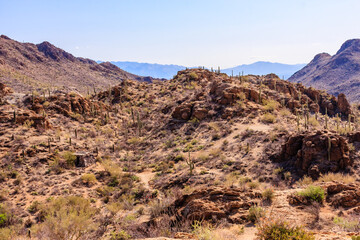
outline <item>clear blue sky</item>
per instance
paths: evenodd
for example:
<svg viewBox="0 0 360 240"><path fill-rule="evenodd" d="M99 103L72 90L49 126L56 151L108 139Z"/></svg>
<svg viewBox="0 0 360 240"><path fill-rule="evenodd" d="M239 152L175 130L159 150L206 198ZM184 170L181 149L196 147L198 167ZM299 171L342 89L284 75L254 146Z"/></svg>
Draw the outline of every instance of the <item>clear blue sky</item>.
<svg viewBox="0 0 360 240"><path fill-rule="evenodd" d="M235 0L97 0L0 0L0 33L19 41L38 43L46 40L76 56L86 57L97 60L132 61L168 64L177 64L189 66L227 67L259 61L267 61L287 63L307 63L319 52L334 54L345 40L360 37L359 25L360 21L360 1L356 0L253 0L249 1Z"/></svg>

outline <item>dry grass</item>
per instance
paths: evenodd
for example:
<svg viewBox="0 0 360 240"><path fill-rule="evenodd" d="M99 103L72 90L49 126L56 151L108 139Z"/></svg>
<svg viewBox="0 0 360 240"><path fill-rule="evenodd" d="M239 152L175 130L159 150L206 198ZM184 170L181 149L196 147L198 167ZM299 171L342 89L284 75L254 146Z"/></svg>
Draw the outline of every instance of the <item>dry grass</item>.
<svg viewBox="0 0 360 240"><path fill-rule="evenodd" d="M267 123L274 123L276 121L276 117L272 114L270 113L266 113L262 116L261 120L262 122Z"/></svg>
<svg viewBox="0 0 360 240"><path fill-rule="evenodd" d="M335 181L345 183L345 184L354 183L356 179L352 176L340 173L332 173L330 172L320 176L320 178L316 181L321 182L330 182Z"/></svg>

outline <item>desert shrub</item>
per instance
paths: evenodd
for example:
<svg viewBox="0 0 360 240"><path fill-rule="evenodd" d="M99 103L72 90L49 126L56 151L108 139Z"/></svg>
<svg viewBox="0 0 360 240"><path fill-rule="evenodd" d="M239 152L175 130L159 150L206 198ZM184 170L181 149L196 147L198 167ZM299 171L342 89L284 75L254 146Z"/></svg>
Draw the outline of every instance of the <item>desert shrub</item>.
<svg viewBox="0 0 360 240"><path fill-rule="evenodd" d="M218 124L214 122L210 122L209 124L208 122L208 126L211 130L212 129L217 132L220 131L220 128Z"/></svg>
<svg viewBox="0 0 360 240"><path fill-rule="evenodd" d="M193 225L192 223L193 230L193 234L200 240L214 240L218 239L216 235L214 233L214 228L208 223L203 223L199 221L194 221Z"/></svg>
<svg viewBox="0 0 360 240"><path fill-rule="evenodd" d="M282 173L284 170L282 167L279 167L275 169L274 168L273 173L274 175L278 175Z"/></svg>
<svg viewBox="0 0 360 240"><path fill-rule="evenodd" d="M8 219L6 213L2 213L1 215L0 213L0 227L5 227L7 225Z"/></svg>
<svg viewBox="0 0 360 240"><path fill-rule="evenodd" d="M35 202L32 202L28 209L28 210L30 213L34 213L38 211L40 206L40 203L37 201L33 201Z"/></svg>
<svg viewBox="0 0 360 240"><path fill-rule="evenodd" d="M301 186L306 186L312 184L313 182L312 178L308 176L304 176L303 178L297 181L297 184Z"/></svg>
<svg viewBox="0 0 360 240"><path fill-rule="evenodd" d="M266 189L262 192L262 196L263 200L267 201L272 202L275 196L274 191L272 188L268 188Z"/></svg>
<svg viewBox="0 0 360 240"><path fill-rule="evenodd" d="M325 193L323 189L321 187L317 186L309 185L306 189L299 192L297 194L306 198L312 201L316 201L317 202L322 203L325 197Z"/></svg>
<svg viewBox="0 0 360 240"><path fill-rule="evenodd" d="M111 235L110 240L126 240L131 239L131 237L126 231L122 230L116 232L115 231L111 233Z"/></svg>
<svg viewBox="0 0 360 240"><path fill-rule="evenodd" d="M259 220L259 219L265 215L265 210L263 208L255 206L251 206L249 209L249 212L247 218L248 220L254 223Z"/></svg>
<svg viewBox="0 0 360 240"><path fill-rule="evenodd" d="M264 110L266 111L273 112L273 111L278 109L280 104L276 101L271 99L267 100L264 100L263 102L264 106Z"/></svg>
<svg viewBox="0 0 360 240"><path fill-rule="evenodd" d="M290 116L291 114L291 113L288 109L284 108L279 111L280 115L285 117L286 116Z"/></svg>
<svg viewBox="0 0 360 240"><path fill-rule="evenodd" d="M197 80L199 78L197 74L194 72L192 72L189 74L190 80Z"/></svg>
<svg viewBox="0 0 360 240"><path fill-rule="evenodd" d="M133 137L129 139L128 138L127 143L131 145L135 145L139 144L144 140L141 138L137 137Z"/></svg>
<svg viewBox="0 0 360 240"><path fill-rule="evenodd" d="M247 183L248 187L252 189L257 189L259 186L260 185L258 181L251 181Z"/></svg>
<svg viewBox="0 0 360 240"><path fill-rule="evenodd" d="M355 182L355 178L352 176L340 173L334 173L330 172L325 174L324 174L319 177L318 182L329 182L336 181L346 183L346 184Z"/></svg>
<svg viewBox="0 0 360 240"><path fill-rule="evenodd" d="M43 222L37 225L34 225L32 231L35 235L47 239L86 239L92 231L96 230L97 226L92 220L97 211L97 210L90 205L90 201L81 197L73 196L62 197L52 200L40 210L41 212Z"/></svg>
<svg viewBox="0 0 360 240"><path fill-rule="evenodd" d="M96 178L95 175L90 173L91 174L83 174L81 177L81 179L84 184L91 185L95 183L96 182Z"/></svg>
<svg viewBox="0 0 360 240"><path fill-rule="evenodd" d="M308 121L311 126L315 126L313 127L319 126L319 122L317 121L315 117L310 117Z"/></svg>
<svg viewBox="0 0 360 240"><path fill-rule="evenodd" d="M313 234L308 232L301 227L297 226L290 226L287 222L279 220L272 220L266 219L265 221L260 224L256 225L258 230L257 235L259 240L291 240L314 240L315 238Z"/></svg>
<svg viewBox="0 0 360 240"><path fill-rule="evenodd" d="M267 123L274 123L276 121L276 117L272 114L270 113L266 113L262 116L261 120L262 122Z"/></svg>
<svg viewBox="0 0 360 240"><path fill-rule="evenodd" d="M357 219L348 219L341 217L335 217L333 220L334 224L335 224L345 231L356 232L360 231L360 221Z"/></svg>
<svg viewBox="0 0 360 240"><path fill-rule="evenodd" d="M63 157L65 160L67 165L70 166L75 166L76 157L74 153L69 151L67 151L63 153Z"/></svg>
<svg viewBox="0 0 360 240"><path fill-rule="evenodd" d="M351 236L351 240L360 240L360 235L356 235L358 236Z"/></svg>

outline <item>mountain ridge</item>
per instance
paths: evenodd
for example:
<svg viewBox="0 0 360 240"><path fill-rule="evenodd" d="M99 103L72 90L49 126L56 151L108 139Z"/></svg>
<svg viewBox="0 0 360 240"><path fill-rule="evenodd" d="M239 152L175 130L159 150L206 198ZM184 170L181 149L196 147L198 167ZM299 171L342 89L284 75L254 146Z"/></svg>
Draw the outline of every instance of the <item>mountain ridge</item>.
<svg viewBox="0 0 360 240"><path fill-rule="evenodd" d="M303 68L292 75L288 80L292 82L303 83L304 85L322 89L329 91L329 93L336 95L342 93L346 94L351 102L356 102L360 101L360 80L360 39L351 39L344 42L336 54L332 55L325 53L317 54L310 63Z"/></svg>

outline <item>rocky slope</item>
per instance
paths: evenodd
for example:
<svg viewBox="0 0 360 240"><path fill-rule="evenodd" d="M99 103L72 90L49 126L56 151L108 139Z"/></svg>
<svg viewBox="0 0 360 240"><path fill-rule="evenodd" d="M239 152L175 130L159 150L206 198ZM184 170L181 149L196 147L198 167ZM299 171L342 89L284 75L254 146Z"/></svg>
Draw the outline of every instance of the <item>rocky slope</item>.
<svg viewBox="0 0 360 240"><path fill-rule="evenodd" d="M343 93L345 94L351 102L357 102L360 100L360 96L359 92L360 86L359 78L360 74L360 39L353 39L345 42L336 54L332 56L326 53L322 53L315 56L313 60L309 64L289 78L289 81L294 82L300 82L307 86L312 86L319 89L325 89L330 93L336 95Z"/></svg>
<svg viewBox="0 0 360 240"><path fill-rule="evenodd" d="M171 81L155 81L151 83L128 80L105 90L85 97L73 92L56 91L42 95L12 93L8 87L1 85L0 130L0 239L121 239L163 237L183 239L205 239L210 236L214 239L258 239L259 227L276 219L286 219L290 224L303 225L305 230L313 232L317 239L347 239L357 231L360 226L350 227L343 223L359 216L359 194L360 135L358 123L353 119L359 115L358 109L352 109L344 95L334 96L322 91L281 80L273 74L262 77L252 75L236 78L202 69L181 70ZM307 186L313 184L329 194L320 204L306 198L294 197Z"/></svg>
<svg viewBox="0 0 360 240"><path fill-rule="evenodd" d="M48 42L44 42L36 45L31 43L21 43L2 35L0 37L0 81L13 88L15 91L25 93L33 91L43 91L43 89L53 90L64 90L68 91L73 90L84 93L93 92L94 88L100 90L119 83L121 80L128 79L143 81L152 81L152 77L141 77L131 74L120 69L109 62L98 64L93 60L81 58L77 58L61 49L54 46Z"/></svg>

